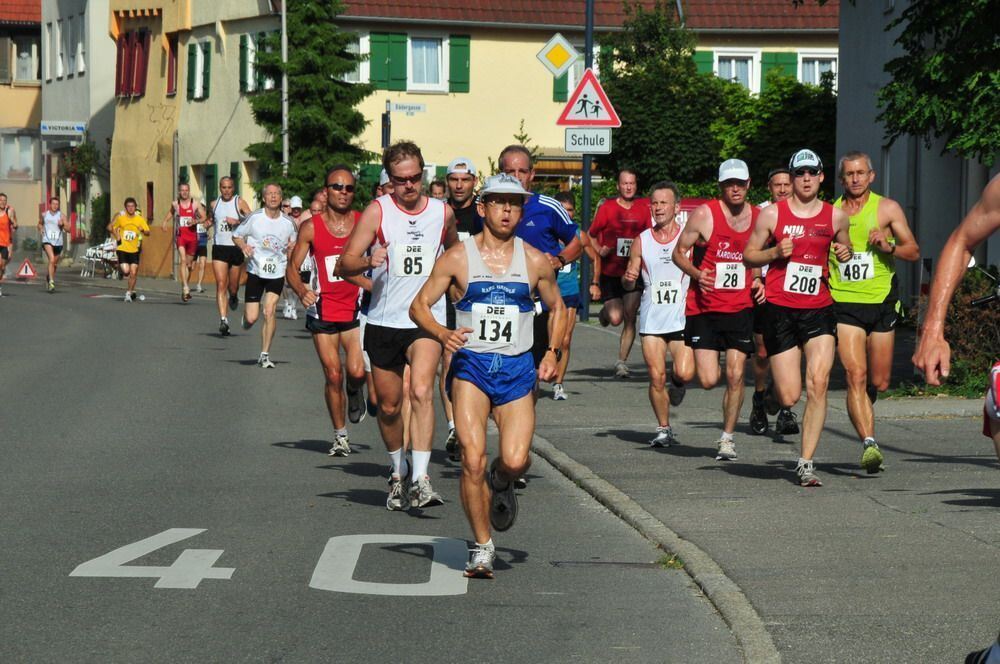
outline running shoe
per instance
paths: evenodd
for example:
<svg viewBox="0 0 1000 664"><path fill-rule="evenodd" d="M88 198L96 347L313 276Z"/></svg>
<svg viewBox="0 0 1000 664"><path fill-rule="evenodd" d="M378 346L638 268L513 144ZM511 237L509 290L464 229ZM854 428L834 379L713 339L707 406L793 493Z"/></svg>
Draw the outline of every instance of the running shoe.
<svg viewBox="0 0 1000 664"><path fill-rule="evenodd" d="M796 414L787 408L782 408L778 412L775 424L775 430L778 435L796 435L800 432Z"/></svg>
<svg viewBox="0 0 1000 664"><path fill-rule="evenodd" d="M362 421L367 413L363 391L360 387L352 389L349 381L346 389L348 400L348 415L350 423L358 423Z"/></svg>
<svg viewBox="0 0 1000 664"><path fill-rule="evenodd" d="M409 505L413 508L422 508L432 506L440 505L444 503L443 498L433 488L429 476L425 475L415 483L411 483L409 490Z"/></svg>
<svg viewBox="0 0 1000 664"><path fill-rule="evenodd" d="M562 401L567 400L567 395L565 389L561 383L556 383L553 387L553 392L552 399L556 401Z"/></svg>
<svg viewBox="0 0 1000 664"><path fill-rule="evenodd" d="M406 501L406 493L405 480L398 475L392 474L388 480L389 488L386 504L386 509L390 511L401 511L405 509Z"/></svg>
<svg viewBox="0 0 1000 664"><path fill-rule="evenodd" d="M753 434L758 435L764 434L767 430L769 425L766 412L764 392L757 392L755 391L752 398L752 408L749 419L750 427Z"/></svg>
<svg viewBox="0 0 1000 664"><path fill-rule="evenodd" d="M873 439L866 439L863 445L863 452L860 464L867 474L875 474L883 470L884 457L877 444Z"/></svg>
<svg viewBox="0 0 1000 664"><path fill-rule="evenodd" d="M626 379L630 377L630 371L626 363L622 360L618 360L615 364L614 368L615 378Z"/></svg>
<svg viewBox="0 0 1000 664"><path fill-rule="evenodd" d="M219 331L220 335L225 336L230 336L230 327L227 319L221 319L219 326Z"/></svg>
<svg viewBox="0 0 1000 664"><path fill-rule="evenodd" d="M464 576L468 578L489 579L494 579L493 565L495 558L495 548L492 544L486 545L481 545L477 544L475 548L470 550L470 559L465 567Z"/></svg>
<svg viewBox="0 0 1000 664"><path fill-rule="evenodd" d="M796 468L796 473L799 479L800 485L804 487L816 487L823 486L815 472L813 461L800 459Z"/></svg>
<svg viewBox="0 0 1000 664"><path fill-rule="evenodd" d="M245 330L249 330L253 325L253 323L248 323L244 314L241 319L241 327Z"/></svg>
<svg viewBox="0 0 1000 664"><path fill-rule="evenodd" d="M233 294L229 296L229 300L228 303L229 309L234 311L238 308L239 304L239 300L238 295Z"/></svg>
<svg viewBox="0 0 1000 664"><path fill-rule="evenodd" d="M650 441L649 446L655 448L668 447L675 443L676 440L670 427L663 428L659 427L658 426L656 436Z"/></svg>
<svg viewBox="0 0 1000 664"><path fill-rule="evenodd" d="M986 649L969 653L964 660L964 664L995 664L1000 661L1000 636L997 641ZM465 575L468 576L468 571Z"/></svg>
<svg viewBox="0 0 1000 664"><path fill-rule="evenodd" d="M667 387L668 397L670 405L675 407L681 404L686 394L686 388L685 384L677 385L670 380Z"/></svg>
<svg viewBox="0 0 1000 664"><path fill-rule="evenodd" d="M369 399L366 400L366 404L368 415L373 418L377 416L377 405Z"/></svg>
<svg viewBox="0 0 1000 664"><path fill-rule="evenodd" d="M607 313L605 308L601 307L603 308L599 311L598 318L599 322L602 327L608 327L610 324L610 320Z"/></svg>
<svg viewBox="0 0 1000 664"><path fill-rule="evenodd" d="M716 460L720 460L733 461L738 459L734 443L734 441L721 438L716 442L717 450Z"/></svg>
<svg viewBox="0 0 1000 664"><path fill-rule="evenodd" d="M183 289L182 292L181 298L183 302L187 302L191 300L193 298L189 289Z"/></svg>
<svg viewBox="0 0 1000 664"><path fill-rule="evenodd" d="M201 285L197 285L194 290L198 293L203 293L204 291L203 287Z"/></svg>
<svg viewBox="0 0 1000 664"><path fill-rule="evenodd" d="M2 288L0 288L0 297L4 296L3 295L2 292Z"/></svg>
<svg viewBox="0 0 1000 664"><path fill-rule="evenodd" d="M328 455L336 457L347 457L351 452L349 441L349 437L346 435L335 435L334 439L331 445Z"/></svg>
<svg viewBox="0 0 1000 664"><path fill-rule="evenodd" d="M528 482L527 477L523 476L516 478L513 482L515 489L522 490L527 488Z"/></svg>
<svg viewBox="0 0 1000 664"><path fill-rule="evenodd" d="M446 451L451 461L458 462L461 460L461 451L457 436L456 428L450 428L448 436L446 440Z"/></svg>
<svg viewBox="0 0 1000 664"><path fill-rule="evenodd" d="M879 395L877 388L873 385L868 385L866 388L866 392L869 399L873 405L877 400Z"/></svg>
<svg viewBox="0 0 1000 664"><path fill-rule="evenodd" d="M50 280L49 280L47 284L47 292L52 294L55 290L55 285L54 281Z"/></svg>
<svg viewBox="0 0 1000 664"><path fill-rule="evenodd" d="M775 416L781 408L781 406L774 394L773 389L773 384L767 388L764 398L764 403L766 411L769 416Z"/></svg>
<svg viewBox="0 0 1000 664"><path fill-rule="evenodd" d="M133 302L133 294L128 291L126 291L124 297L124 302L129 303Z"/></svg>
<svg viewBox="0 0 1000 664"><path fill-rule="evenodd" d="M275 368L276 365L269 359L269 354L265 353L261 353L258 360L257 364L262 368L268 369Z"/></svg>
<svg viewBox="0 0 1000 664"><path fill-rule="evenodd" d="M497 489L494 480L497 474L496 469L499 459L495 457L491 464L487 477L487 482L491 490L490 511L490 524L497 531L507 531L513 524L517 515L517 500L514 491L514 482L510 480L504 489Z"/></svg>

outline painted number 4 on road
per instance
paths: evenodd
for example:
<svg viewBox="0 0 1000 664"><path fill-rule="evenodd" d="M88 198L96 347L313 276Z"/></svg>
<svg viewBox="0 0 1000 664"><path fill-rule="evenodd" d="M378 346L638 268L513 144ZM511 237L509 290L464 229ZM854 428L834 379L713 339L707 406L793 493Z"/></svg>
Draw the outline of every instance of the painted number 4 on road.
<svg viewBox="0 0 1000 664"><path fill-rule="evenodd" d="M459 595L467 593L467 579L462 575L467 554L467 543L460 539L426 536L362 534L330 537L314 571L308 586L319 590L358 594L405 596L431 596ZM77 566L69 575L77 577L96 577L157 578L155 588L196 589L203 579L231 579L235 568L213 567L225 550L207 549L185 549L170 566L140 566L126 564L157 550L203 533L205 529L174 528L122 547ZM357 581L352 578L365 544L431 546L433 553L430 578L422 583L385 583Z"/></svg>

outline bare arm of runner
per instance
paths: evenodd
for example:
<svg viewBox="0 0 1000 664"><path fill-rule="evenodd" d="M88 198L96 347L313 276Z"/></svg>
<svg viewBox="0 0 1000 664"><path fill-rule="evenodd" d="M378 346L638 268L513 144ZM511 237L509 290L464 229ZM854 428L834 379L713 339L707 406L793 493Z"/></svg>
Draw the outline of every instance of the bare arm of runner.
<svg viewBox="0 0 1000 664"><path fill-rule="evenodd" d="M296 294L304 306L308 307L314 304L318 298L316 294L308 285L303 282L299 273L298 267L307 256L314 236L314 227L311 219L302 223L299 229L297 238L286 266L285 280L287 284Z"/></svg>
<svg viewBox="0 0 1000 664"><path fill-rule="evenodd" d="M622 278L622 284L625 290L630 291L634 290L641 273L642 256L641 251L641 236L635 238L630 248L629 260L624 274Z"/></svg>
<svg viewBox="0 0 1000 664"><path fill-rule="evenodd" d="M538 280L536 284L536 288L542 300L549 310L549 339L564 340L566 322L565 307L559 290L554 272L550 268L547 255L537 251L531 247L525 246L526 255L529 265L529 274L532 267L536 271ZM550 347L546 352L538 368L538 379L543 381L550 382L557 376L557 368L558 362L553 351Z"/></svg>
<svg viewBox="0 0 1000 664"><path fill-rule="evenodd" d="M978 202L969 212L947 241L938 260L937 271L932 282L925 318L921 328L920 343L912 359L915 366L924 373L927 383L931 385L940 385L941 379L950 376L950 347L944 336L944 325L949 303L966 270L973 251L979 244L1000 228L1000 176L995 176L987 186Z"/></svg>
<svg viewBox="0 0 1000 664"><path fill-rule="evenodd" d="M343 253L338 261L335 274L344 278L360 274L374 267L378 267L386 262L388 253L387 248L389 244L374 246L370 256L364 255L375 242L381 222L381 208L379 203L372 201L363 212L358 222L353 229ZM454 233L454 227L450 230Z"/></svg>
<svg viewBox="0 0 1000 664"><path fill-rule="evenodd" d="M920 257L919 247L909 226L904 212L901 206L894 200L882 198L879 203L879 228L872 230L869 236L869 243L883 253L889 253L899 259L910 261L917 261ZM889 235L895 239L895 245L888 241Z"/></svg>
<svg viewBox="0 0 1000 664"><path fill-rule="evenodd" d="M698 241L708 241L713 231L713 221L711 211L707 205L701 205L692 212L682 230L672 256L674 263L684 272L697 282L703 291L709 292L713 289L715 277L714 272L701 270L695 267L691 259L691 250Z"/></svg>
<svg viewBox="0 0 1000 664"><path fill-rule="evenodd" d="M431 274L411 304L409 311L410 318L420 328L432 336L448 351L453 353L464 347L468 336L473 330L467 327L459 327L455 330L451 330L437 322L433 315L431 308L457 279L459 274L464 274L466 270L466 259L464 246L448 250L434 264Z"/></svg>

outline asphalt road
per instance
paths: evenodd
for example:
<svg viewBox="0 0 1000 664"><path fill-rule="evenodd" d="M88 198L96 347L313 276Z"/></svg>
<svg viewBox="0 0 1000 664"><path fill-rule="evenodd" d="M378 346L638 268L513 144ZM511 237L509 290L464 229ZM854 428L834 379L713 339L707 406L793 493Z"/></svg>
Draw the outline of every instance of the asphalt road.
<svg viewBox="0 0 1000 664"><path fill-rule="evenodd" d="M207 297L182 305L176 296L149 292L146 302L122 303L118 291L65 284L52 296L37 286L6 283L0 305L0 363L3 367L0 516L0 661L283 661L401 661L650 662L740 662L739 648L722 620L683 571L660 566L661 552L537 457L514 529L495 538L499 552L496 581L465 581L461 575L469 533L458 499L458 468L436 452L430 473L447 504L422 511L391 513L384 509L386 457L371 419L351 429L355 454L340 460L325 455L331 432L321 394L321 375L302 321L282 321L271 354L278 368L264 371L253 366L260 343L257 329L225 339L216 336L214 305Z"/></svg>

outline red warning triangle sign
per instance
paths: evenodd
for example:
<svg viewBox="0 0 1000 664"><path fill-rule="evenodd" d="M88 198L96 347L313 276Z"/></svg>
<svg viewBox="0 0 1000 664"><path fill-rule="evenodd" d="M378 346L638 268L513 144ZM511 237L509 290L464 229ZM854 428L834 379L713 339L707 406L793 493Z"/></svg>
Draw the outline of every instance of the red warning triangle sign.
<svg viewBox="0 0 1000 664"><path fill-rule="evenodd" d="M21 264L16 274L16 279L22 280L25 279L34 279L37 275L35 270L29 259L26 258Z"/></svg>
<svg viewBox="0 0 1000 664"><path fill-rule="evenodd" d="M556 123L560 126L589 127L620 127L622 123L619 117L602 87L592 69L587 68Z"/></svg>

